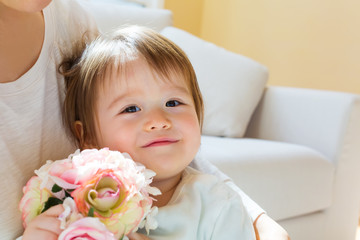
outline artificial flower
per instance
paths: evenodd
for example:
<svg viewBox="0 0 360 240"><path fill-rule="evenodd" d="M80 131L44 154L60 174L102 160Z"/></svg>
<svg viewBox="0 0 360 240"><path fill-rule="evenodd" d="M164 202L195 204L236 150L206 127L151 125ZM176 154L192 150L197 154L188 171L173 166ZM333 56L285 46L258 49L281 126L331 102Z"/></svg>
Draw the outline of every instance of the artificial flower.
<svg viewBox="0 0 360 240"><path fill-rule="evenodd" d="M29 222L34 218L41 213L47 200L48 200L51 195L50 191L46 189L42 188L40 188L41 183L41 179L39 177L35 176L34 175L27 183L23 190L24 195L20 202L19 206L22 211L22 218L24 227L26 227Z"/></svg>
<svg viewBox="0 0 360 240"><path fill-rule="evenodd" d="M115 236L110 232L102 222L98 219L96 218L86 217L76 221L70 225L59 235L58 240L116 240Z"/></svg>
<svg viewBox="0 0 360 240"><path fill-rule="evenodd" d="M71 225L71 233L77 233L76 228L81 225L74 224L84 218L92 217L102 222L106 229L111 232L117 239L122 238L141 227L145 227L147 231L157 228L157 224L153 216L157 209L152 207L153 198L149 196L161 194L158 189L150 186L155 173L142 165L134 162L129 155L103 148L99 150L91 149L80 151L78 150L67 158L62 160L52 161L48 160L41 168L34 172L38 175L30 179L24 189L24 195L19 206L23 214L24 226L40 213L57 204L63 204L65 210L59 217L61 224L61 229L65 229L64 233ZM96 223L92 220L91 225Z"/></svg>

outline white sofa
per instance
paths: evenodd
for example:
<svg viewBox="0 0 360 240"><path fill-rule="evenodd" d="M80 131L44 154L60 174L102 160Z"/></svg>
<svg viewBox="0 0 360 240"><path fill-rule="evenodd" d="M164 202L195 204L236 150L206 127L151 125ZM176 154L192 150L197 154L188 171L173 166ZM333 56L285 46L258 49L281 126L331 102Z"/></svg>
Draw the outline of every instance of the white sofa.
<svg viewBox="0 0 360 240"><path fill-rule="evenodd" d="M346 93L270 86L265 87L267 76L267 68L251 60L228 52L215 46L204 42L180 30L163 28L172 25L172 13L166 10L134 8L104 4L92 1L91 3L84 3L84 7L93 15L101 30L106 31L124 24L134 24L145 25L159 31L180 45L194 62L194 66L199 78L199 83L205 99L206 110L203 141L198 156L211 162L228 175L253 199L266 210L268 214L287 230L292 240L354 240L359 215L360 199L360 96ZM239 79L225 72L224 79L213 79L214 83L206 80L212 76L205 76L209 70L213 74L222 71L234 62L234 70L239 71ZM229 98L226 104L221 100L230 96L233 89L238 96ZM222 108L222 104L231 107L229 115ZM220 57L208 57L208 51L216 56L217 52ZM218 103L213 109L215 113L210 113L210 108ZM229 86L223 92L218 88ZM220 64L227 57L228 63ZM211 67L212 61L220 61ZM236 133L232 133L232 128L237 129ZM233 114L237 111L239 119Z"/></svg>

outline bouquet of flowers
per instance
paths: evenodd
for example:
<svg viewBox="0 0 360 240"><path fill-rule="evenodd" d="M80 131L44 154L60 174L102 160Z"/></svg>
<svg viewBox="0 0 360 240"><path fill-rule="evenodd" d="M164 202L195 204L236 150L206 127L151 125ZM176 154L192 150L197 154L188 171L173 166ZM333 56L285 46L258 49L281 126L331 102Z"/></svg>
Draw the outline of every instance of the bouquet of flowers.
<svg viewBox="0 0 360 240"><path fill-rule="evenodd" d="M157 222L153 217L157 212L157 208L152 206L153 198L149 196L161 194L158 189L150 186L155 173L136 163L126 154L104 148L99 150L96 149L77 151L66 159L54 161L49 160L39 169L35 171L36 175L29 180L23 190L24 195L20 202L19 207L22 212L24 227L35 217L54 205L63 204L65 210L59 217L63 231L59 236L60 240L71 239L110 239L123 239L129 233L145 227L147 232L157 227Z"/></svg>

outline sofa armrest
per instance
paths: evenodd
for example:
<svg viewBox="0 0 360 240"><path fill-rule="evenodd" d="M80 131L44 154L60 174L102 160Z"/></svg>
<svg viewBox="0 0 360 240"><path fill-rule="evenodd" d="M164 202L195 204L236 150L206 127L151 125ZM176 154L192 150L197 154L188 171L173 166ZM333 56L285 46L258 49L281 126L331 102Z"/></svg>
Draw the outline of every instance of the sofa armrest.
<svg viewBox="0 0 360 240"><path fill-rule="evenodd" d="M318 151L324 155L336 165L339 153L342 153L344 147L351 151L358 151L360 139L360 95L346 93L317 90L271 86L266 89L263 97L254 113L247 130L246 137L279 141L298 144L310 147Z"/></svg>

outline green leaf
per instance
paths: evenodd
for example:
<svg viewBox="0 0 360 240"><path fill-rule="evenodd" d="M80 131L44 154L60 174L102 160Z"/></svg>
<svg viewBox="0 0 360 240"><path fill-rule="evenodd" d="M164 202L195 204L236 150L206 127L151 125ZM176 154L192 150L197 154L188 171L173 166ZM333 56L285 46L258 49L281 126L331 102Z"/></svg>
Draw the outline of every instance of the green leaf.
<svg viewBox="0 0 360 240"><path fill-rule="evenodd" d="M90 217L94 217L94 209L92 206L89 210L88 215Z"/></svg>
<svg viewBox="0 0 360 240"><path fill-rule="evenodd" d="M71 194L66 190L65 193L65 198L70 197L72 198Z"/></svg>
<svg viewBox="0 0 360 240"><path fill-rule="evenodd" d="M57 198L53 197L49 197L49 199L45 202L44 207L44 209L40 212L42 213L44 212L53 206L55 206L59 204L62 204L63 202L63 201Z"/></svg>
<svg viewBox="0 0 360 240"><path fill-rule="evenodd" d="M64 188L62 188L56 184L54 184L51 190L54 194L55 193L59 192Z"/></svg>

